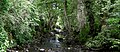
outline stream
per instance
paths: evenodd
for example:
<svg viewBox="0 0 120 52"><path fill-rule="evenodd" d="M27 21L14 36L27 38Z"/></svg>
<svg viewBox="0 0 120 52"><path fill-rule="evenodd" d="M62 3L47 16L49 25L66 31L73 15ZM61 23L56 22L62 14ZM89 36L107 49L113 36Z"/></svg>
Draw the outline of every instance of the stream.
<svg viewBox="0 0 120 52"><path fill-rule="evenodd" d="M58 37L58 34L55 34L55 36L47 38L46 40L45 38L45 41L41 43L41 41L39 41L39 39L34 40L31 44L29 44L24 48L22 50L11 48L13 49L8 49L7 52L95 52L97 51L84 50L79 46L81 45L77 45L73 47L71 46L67 47L69 46L65 46L65 43L62 42L65 40L60 41ZM53 32L50 33L53 34Z"/></svg>
<svg viewBox="0 0 120 52"><path fill-rule="evenodd" d="M6 52L95 52L97 51L84 50L80 49L82 48L76 45L76 47L67 47L63 46L66 45L62 42L60 42L56 37L55 39L52 37L51 36L48 40L47 38L45 42L41 44L42 43L38 41L36 42L38 43L34 42L36 44L31 44L26 48L25 48L22 50L12 50Z"/></svg>

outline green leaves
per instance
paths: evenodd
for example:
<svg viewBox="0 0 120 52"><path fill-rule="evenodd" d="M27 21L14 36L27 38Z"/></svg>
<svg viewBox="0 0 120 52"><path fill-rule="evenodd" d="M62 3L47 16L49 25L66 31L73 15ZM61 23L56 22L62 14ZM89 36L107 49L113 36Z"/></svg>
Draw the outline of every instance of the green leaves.
<svg viewBox="0 0 120 52"><path fill-rule="evenodd" d="M120 19L120 18L110 18L106 20L108 24L118 24Z"/></svg>
<svg viewBox="0 0 120 52"><path fill-rule="evenodd" d="M0 26L0 52L5 52L5 50L9 47L9 43L7 33L2 26L1 28Z"/></svg>
<svg viewBox="0 0 120 52"><path fill-rule="evenodd" d="M9 7L9 0L0 0L0 13L3 12L4 12L8 11Z"/></svg>
<svg viewBox="0 0 120 52"><path fill-rule="evenodd" d="M10 26L8 28L10 28L10 31L9 31L10 33L13 29L15 32L13 32L14 36L15 39L18 44L26 43L30 40L32 39L32 33L31 35L32 28L28 26L31 24L32 25L36 24L35 23L34 18L37 18L38 16L37 11L36 13L37 10L33 4L29 1L25 0L14 0L10 1L11 5L10 10L9 9L8 14L7 12L5 17L8 18L9 22L6 22L7 20L5 22L5 26ZM8 30L6 27L5 29ZM14 12L9 12L12 11Z"/></svg>
<svg viewBox="0 0 120 52"><path fill-rule="evenodd" d="M1 45L0 50L5 51L6 51L6 49L10 46L8 45L12 43L7 40L9 40L12 41L9 39L8 38L7 34L8 35L10 35L6 33L8 32L11 33L13 37L12 40L15 43L15 40L20 46L22 43L26 43L30 41L30 39L31 41L33 36L32 33L33 35L32 29L34 28L29 27L30 24L33 25L37 22L34 21L34 18L38 18L38 15L36 7L32 4L32 2L25 0L1 0L0 3L0 23L1 21L0 26L0 47ZM12 32L13 31L15 32Z"/></svg>
<svg viewBox="0 0 120 52"><path fill-rule="evenodd" d="M119 17L120 17L119 13L120 15L120 9L119 11L120 7L119 8L120 4L120 1L118 0L95 0L91 3L93 3L93 8L92 6L93 10L91 10L95 13L93 13L95 18L95 26L99 29L99 28L101 28L96 26L98 26L102 25L102 28L104 28L104 30L102 29L100 29L102 31L98 32L96 32L100 35L96 36L87 42L86 45L89 47L105 47L103 46L102 45L106 44L110 46L109 48L112 49L117 48L115 47L120 48L119 46L120 44L119 45L120 35L120 30L119 25L120 27L119 23L120 19ZM112 43L112 45L109 45L109 43ZM105 28L104 26L105 24Z"/></svg>

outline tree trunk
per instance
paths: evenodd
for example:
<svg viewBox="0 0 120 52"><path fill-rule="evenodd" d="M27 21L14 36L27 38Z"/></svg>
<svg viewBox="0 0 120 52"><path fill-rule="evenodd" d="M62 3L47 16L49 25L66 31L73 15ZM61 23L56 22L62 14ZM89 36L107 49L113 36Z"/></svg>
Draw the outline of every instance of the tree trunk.
<svg viewBox="0 0 120 52"><path fill-rule="evenodd" d="M67 15L67 0L64 0L64 17L65 15L64 20L64 25L66 30L70 33L71 29L70 31L70 24L69 19Z"/></svg>
<svg viewBox="0 0 120 52"><path fill-rule="evenodd" d="M78 11L77 14L77 18L79 25L78 31L82 31L80 30L85 26L86 22L85 10L85 6L83 2L85 1L83 0L78 0L77 11Z"/></svg>

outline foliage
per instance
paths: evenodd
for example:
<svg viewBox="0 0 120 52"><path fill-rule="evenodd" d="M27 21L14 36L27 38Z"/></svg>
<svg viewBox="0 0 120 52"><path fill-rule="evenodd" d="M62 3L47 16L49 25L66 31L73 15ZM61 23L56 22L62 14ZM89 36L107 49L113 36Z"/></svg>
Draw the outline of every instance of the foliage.
<svg viewBox="0 0 120 52"><path fill-rule="evenodd" d="M81 4L86 4L87 7L88 6L90 7L86 8L84 12L87 13L87 11L89 15L86 15L85 13L87 19L84 19L85 21L87 20L87 22L85 26L81 29L79 29L79 24L84 22L78 22L77 15L78 13L76 12L80 9L77 8L78 3L78 0L28 0L0 0L0 38L0 51L4 51L8 48L13 46L10 46L14 44L22 45L22 44L31 42L32 39L33 41L33 37L42 38L39 40L44 40L42 39L50 36L50 34L48 34L56 28L59 27L64 31L60 31L64 34L64 32L66 37L66 41L68 41L67 38L70 39L70 44L73 40L74 43L81 41L80 42L84 44L84 42L86 46L90 48L108 48L112 49L116 48L120 49L120 0L84 0L88 2L83 3ZM90 18L94 19L93 21L91 20L90 22L89 18L90 14L92 17ZM96 36L91 36L92 34L96 34ZM90 31L93 27L94 31ZM91 35L90 34L89 36L90 32L92 32ZM75 41L75 40L79 40L80 41ZM84 2L82 0L80 1ZM89 3L87 4L85 3Z"/></svg>
<svg viewBox="0 0 120 52"><path fill-rule="evenodd" d="M7 11L9 7L9 0L1 0L0 3L0 13L3 12Z"/></svg>
<svg viewBox="0 0 120 52"><path fill-rule="evenodd" d="M102 44L104 44L106 40L106 36L105 38L103 35L100 35L96 36L96 37L92 39L93 38L89 38L89 39L88 43L87 41L85 45L88 47L94 48L98 48L102 46ZM102 38L102 39L101 40L101 38Z"/></svg>
<svg viewBox="0 0 120 52"><path fill-rule="evenodd" d="M87 41L85 45L88 47L96 49L108 49L115 50L115 51L120 49L120 40L118 39L111 38L107 38L104 36L100 34L99 35L92 39L91 37L89 40L90 41Z"/></svg>
<svg viewBox="0 0 120 52"><path fill-rule="evenodd" d="M6 50L9 46L8 34L7 36L8 33L5 31L4 26L3 20L2 17L2 13L6 12L7 11L9 6L8 7L8 3L9 5L8 0L1 0L0 3L0 52L2 52Z"/></svg>
<svg viewBox="0 0 120 52"><path fill-rule="evenodd" d="M119 16L120 18L119 14L120 12L118 8L120 8L117 6L120 6L119 2L120 2L119 0L96 0L92 3L94 3L93 8L92 6L93 9L96 21L95 23L97 23L94 25L100 25L98 24L102 25L101 32L97 32L99 33L99 35L93 38L92 37L90 41L90 38L89 41L85 44L89 47L94 47L98 48L103 47L107 45L108 47L105 48L113 49L117 47L119 50L120 46L119 48L120 43L119 45L120 35L120 31L119 26L120 24L119 23L120 19ZM100 20L102 21L99 21Z"/></svg>
<svg viewBox="0 0 120 52"><path fill-rule="evenodd" d="M2 52L6 50L9 46L9 42L8 38L7 33L4 29L3 26L2 28L0 24L0 52Z"/></svg>
<svg viewBox="0 0 120 52"><path fill-rule="evenodd" d="M34 29L33 27L30 27L36 24L36 20L38 17L38 13L36 12L37 10L30 1L24 0L8 0L10 1L6 0L1 0L0 3L1 1L0 6L0 12L1 10L0 14L1 18L0 16L1 25L0 23L0 30L1 28L0 33L1 33L0 36L1 40L0 41L1 42L0 45L2 47L0 47L3 52L4 50L5 52L6 48L10 47L9 44L13 45L10 43L17 43L18 45L22 45L23 43L27 43L31 41L33 37ZM11 36L10 37L10 38L7 37ZM8 40L9 38L9 42Z"/></svg>
<svg viewBox="0 0 120 52"><path fill-rule="evenodd" d="M4 18L4 22L5 26L4 27L6 31L11 32L14 37L16 40L18 44L24 43L27 42L26 40L32 39L32 36L30 32L31 32L31 28L29 27L30 23L33 23L33 18L31 17L34 17L30 15L34 13L33 9L34 11L34 6L32 6L32 5L29 1L23 0L11 0L13 1L8 1L10 2L10 6L9 11L5 13L5 16L2 16L6 18L5 20Z"/></svg>
<svg viewBox="0 0 120 52"><path fill-rule="evenodd" d="M89 27L90 29L88 22L85 27L82 29L81 33L79 33L79 37L78 35L80 42L82 42L82 44L86 43L87 41L90 37L88 34L89 32Z"/></svg>

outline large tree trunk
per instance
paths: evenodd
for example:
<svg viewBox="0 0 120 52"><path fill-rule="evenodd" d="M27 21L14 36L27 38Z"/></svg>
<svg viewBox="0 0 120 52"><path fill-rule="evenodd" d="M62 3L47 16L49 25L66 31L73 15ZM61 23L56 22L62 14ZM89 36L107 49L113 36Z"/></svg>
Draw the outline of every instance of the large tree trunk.
<svg viewBox="0 0 120 52"><path fill-rule="evenodd" d="M78 32L80 30L81 32L81 29L85 26L86 22L85 9L84 0L78 0L77 11L78 11L77 14L77 18L79 25L79 27Z"/></svg>

